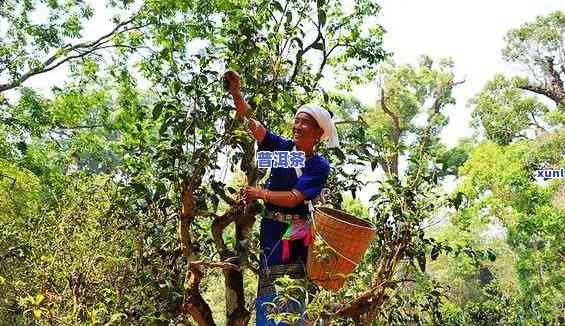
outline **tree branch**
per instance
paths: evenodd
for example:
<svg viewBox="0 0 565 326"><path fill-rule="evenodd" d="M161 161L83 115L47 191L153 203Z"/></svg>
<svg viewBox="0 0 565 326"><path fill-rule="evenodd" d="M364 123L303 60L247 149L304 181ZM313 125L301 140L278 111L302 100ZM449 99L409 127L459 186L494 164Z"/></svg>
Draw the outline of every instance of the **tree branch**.
<svg viewBox="0 0 565 326"><path fill-rule="evenodd" d="M360 124L366 126L364 127L369 127L369 125L363 120L361 116L359 116L357 120L349 120L339 121L334 123L335 125L346 124Z"/></svg>
<svg viewBox="0 0 565 326"><path fill-rule="evenodd" d="M387 107L385 95L384 88L381 88L381 106L384 112L391 118L392 122L393 131L392 138L393 144L395 148L395 152L392 156L392 162L387 162L387 169L389 174L398 175L398 155L399 157L398 148L401 131L400 126L400 120L397 114L393 112Z"/></svg>
<svg viewBox="0 0 565 326"><path fill-rule="evenodd" d="M83 57L95 51L100 49L100 47L110 41L109 38L116 34L135 29L139 29L148 25L130 27L120 31L122 27L132 23L135 18L135 16L123 22L122 22L115 26L113 30L93 41L79 43L74 45L68 44L59 49L50 57L38 66L31 69L13 81L8 83L0 84L0 93L17 87L30 78L36 75L45 73L50 71L71 60ZM80 54L66 56L61 59L62 56L73 51L78 52ZM83 49L86 51L79 51Z"/></svg>
<svg viewBox="0 0 565 326"><path fill-rule="evenodd" d="M289 84L292 84L298 73L298 70L300 66L302 59L303 55L309 51L316 44L322 39L322 34L320 24L316 24L318 32L316 39L310 44L305 48L301 50L299 50L296 56L296 60L293 72L289 81Z"/></svg>
<svg viewBox="0 0 565 326"><path fill-rule="evenodd" d="M53 129L63 129L67 130L72 129L90 129L101 128L106 127L103 125L79 125L75 126L57 126Z"/></svg>
<svg viewBox="0 0 565 326"><path fill-rule="evenodd" d="M242 201L241 203L233 205L228 210L227 212L220 216L216 217L213 221L211 229L212 229L212 236L215 246L218 251L222 260L228 258L228 256L233 255L228 249L223 239L223 232L226 227L235 221L238 217L242 215L244 211L244 205Z"/></svg>
<svg viewBox="0 0 565 326"><path fill-rule="evenodd" d="M554 92L558 93L559 94L563 94L564 90L563 85L563 81L562 81L558 71L555 70L554 62L552 57L545 57L548 70L550 77L550 81Z"/></svg>
<svg viewBox="0 0 565 326"><path fill-rule="evenodd" d="M321 39L322 43L322 61L320 65L317 73L315 77L315 81L314 82L313 87L315 87L320 79L321 79L323 70L325 66L327 63L327 59L329 58L329 54L327 54L326 49L326 41L324 37L322 35Z"/></svg>
<svg viewBox="0 0 565 326"><path fill-rule="evenodd" d="M196 267L204 267L215 268L228 269L232 269L237 271L241 271L243 269L237 265L227 262L207 262L199 260L200 261L194 261L190 263L192 265Z"/></svg>
<svg viewBox="0 0 565 326"><path fill-rule="evenodd" d="M401 131L400 128L400 122L399 118L397 114L389 110L386 104L386 100L384 90L384 88L381 88L381 106L383 110L391 119L393 123L393 140L395 145L398 145L399 140Z"/></svg>
<svg viewBox="0 0 565 326"><path fill-rule="evenodd" d="M546 88L540 86L527 84L526 85L522 85L518 86L518 88L536 93L542 95L546 96L552 100L558 105L563 101L563 95L556 94L556 93L546 89Z"/></svg>
<svg viewBox="0 0 565 326"><path fill-rule="evenodd" d="M181 203L180 222L179 229L181 250L188 263L188 269L185 278L185 283L186 295L185 302L182 306L182 310L189 313L197 322L199 326L204 326L215 325L210 307L201 295L199 286L203 276L202 271L199 264L193 264L194 260L191 240L190 237L190 227L196 213L193 189L193 184L194 180L184 180L181 186Z"/></svg>
<svg viewBox="0 0 565 326"><path fill-rule="evenodd" d="M536 127L539 131L544 132L546 132L546 129L542 127L538 121L536 120L535 115L533 112L530 112L531 118L532 116L532 122L528 125Z"/></svg>
<svg viewBox="0 0 565 326"><path fill-rule="evenodd" d="M224 190L220 188L218 183L214 182L212 182L211 185L212 188L217 195L229 205L231 206L235 206L237 203L237 201L227 195Z"/></svg>
<svg viewBox="0 0 565 326"><path fill-rule="evenodd" d="M452 90L456 86L464 83L464 80L458 82L454 82L452 78L447 82L447 86L440 85L436 91L435 94L436 97L432 106L431 109L433 112L428 118L426 127L423 132L422 139L420 145L419 158L421 158L428 143L430 136L430 130L433 124L433 119L436 115L440 113L441 106L444 104L444 98L443 94L447 89ZM411 187L415 186L420 174L421 168L421 164L419 164L417 172Z"/></svg>
<svg viewBox="0 0 565 326"><path fill-rule="evenodd" d="M328 58L331 54L331 53L339 47L346 47L350 46L346 44L336 43L328 52Z"/></svg>

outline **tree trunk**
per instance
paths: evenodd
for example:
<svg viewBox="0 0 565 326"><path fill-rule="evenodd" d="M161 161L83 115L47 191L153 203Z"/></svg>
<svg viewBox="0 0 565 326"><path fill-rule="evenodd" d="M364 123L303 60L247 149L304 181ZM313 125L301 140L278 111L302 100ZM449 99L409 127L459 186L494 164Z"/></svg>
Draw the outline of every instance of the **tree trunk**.
<svg viewBox="0 0 565 326"><path fill-rule="evenodd" d="M205 301L202 296L199 289L199 285L203 275L199 267L191 266L187 274L186 295L186 299L183 307L185 312L189 313L199 326L214 326L216 325L213 319L212 311L209 306Z"/></svg>
<svg viewBox="0 0 565 326"><path fill-rule="evenodd" d="M195 203L193 190L193 186L190 182L185 180L182 186L181 193L181 210L179 228L181 250L188 263L188 269L185 281L185 301L183 307L183 311L189 313L198 324L200 326L215 326L211 310L209 306L203 298L200 292L199 286L203 275L199 267L190 264L194 260L190 235L190 227L195 215Z"/></svg>
<svg viewBox="0 0 565 326"><path fill-rule="evenodd" d="M226 286L226 303L227 325L232 326L243 326L248 324L251 316L250 312L245 307L244 274L244 269L238 271L234 270L224 271ZM247 259L247 246L255 220L255 216L258 211L256 205L250 204L245 206L241 214L236 220L236 244L239 248L238 252L241 264L244 264ZM254 142L247 142L243 144L245 154L241 164L242 170L246 172L247 185L252 186L256 185L258 170L254 162L255 153Z"/></svg>

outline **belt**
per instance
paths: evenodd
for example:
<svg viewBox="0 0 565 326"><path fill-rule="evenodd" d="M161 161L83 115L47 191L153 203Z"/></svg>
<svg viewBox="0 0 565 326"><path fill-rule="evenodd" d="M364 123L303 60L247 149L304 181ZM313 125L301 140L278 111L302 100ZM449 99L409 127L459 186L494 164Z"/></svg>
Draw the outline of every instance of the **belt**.
<svg viewBox="0 0 565 326"><path fill-rule="evenodd" d="M295 220L302 219L304 220L308 218L304 216L299 214L287 214L279 212L269 211L267 211L266 218L274 220L281 222L287 222Z"/></svg>

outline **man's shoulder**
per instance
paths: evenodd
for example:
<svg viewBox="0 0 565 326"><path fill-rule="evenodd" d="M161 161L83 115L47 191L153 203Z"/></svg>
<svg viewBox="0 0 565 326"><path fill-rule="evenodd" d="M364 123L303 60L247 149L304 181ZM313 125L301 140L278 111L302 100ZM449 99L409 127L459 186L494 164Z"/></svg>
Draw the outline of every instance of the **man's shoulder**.
<svg viewBox="0 0 565 326"><path fill-rule="evenodd" d="M267 129L268 131L277 137L281 140L287 143L292 143L294 142L290 139L284 136L269 129Z"/></svg>
<svg viewBox="0 0 565 326"><path fill-rule="evenodd" d="M270 129L266 127L266 135L261 144L265 142L265 141L270 142L277 146L277 150L289 150L292 148L293 144L292 140L289 139L278 134L274 132Z"/></svg>
<svg viewBox="0 0 565 326"><path fill-rule="evenodd" d="M312 158L312 167L317 170L323 171L325 173L329 173L330 169L330 165L328 160L322 156L318 154L315 154Z"/></svg>

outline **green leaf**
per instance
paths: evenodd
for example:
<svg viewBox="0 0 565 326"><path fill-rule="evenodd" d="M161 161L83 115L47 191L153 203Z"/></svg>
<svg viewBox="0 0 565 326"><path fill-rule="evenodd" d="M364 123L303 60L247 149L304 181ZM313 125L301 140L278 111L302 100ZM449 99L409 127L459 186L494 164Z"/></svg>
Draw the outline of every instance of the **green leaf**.
<svg viewBox="0 0 565 326"><path fill-rule="evenodd" d="M336 148L334 149L334 153L340 160L341 161L345 161L346 158L344 153L343 152L340 148Z"/></svg>
<svg viewBox="0 0 565 326"><path fill-rule="evenodd" d="M160 102L156 104L153 109L152 116L154 120L158 119L162 112L164 107L164 102Z"/></svg>
<svg viewBox="0 0 565 326"><path fill-rule="evenodd" d="M488 259L492 262L494 262L496 259L496 254L490 249L488 249L487 252Z"/></svg>
<svg viewBox="0 0 565 326"><path fill-rule="evenodd" d="M212 207L213 205L215 212L218 208L219 202L219 197L216 195L212 195L210 199L212 203Z"/></svg>
<svg viewBox="0 0 565 326"><path fill-rule="evenodd" d="M35 301L34 300L35 305L39 306L45 299L45 295L44 297L43 293L40 292L36 294Z"/></svg>
<svg viewBox="0 0 565 326"><path fill-rule="evenodd" d="M318 18L320 26L321 27L325 26L326 22L326 18L327 18L325 10L321 9L319 9L318 12Z"/></svg>
<svg viewBox="0 0 565 326"><path fill-rule="evenodd" d="M181 84L178 80L174 80L171 84L171 87L173 91L176 95L177 92L178 94L181 89Z"/></svg>
<svg viewBox="0 0 565 326"><path fill-rule="evenodd" d="M377 159L373 159L375 160L371 161L371 169L374 171L378 164L378 160Z"/></svg>
<svg viewBox="0 0 565 326"><path fill-rule="evenodd" d="M323 90L322 90L324 102L327 103L328 103L330 98L327 92Z"/></svg>
<svg viewBox="0 0 565 326"><path fill-rule="evenodd" d="M324 46L323 43L319 42L314 44L313 43L312 48L322 51L324 50Z"/></svg>
<svg viewBox="0 0 565 326"><path fill-rule="evenodd" d="M28 146L27 146L26 142L22 141L16 144L17 149L23 154L25 154L27 151Z"/></svg>
<svg viewBox="0 0 565 326"><path fill-rule="evenodd" d="M299 45L300 49L303 49L304 45L303 46L303 41L299 38L298 37L294 37L291 41L291 42L295 42Z"/></svg>
<svg viewBox="0 0 565 326"><path fill-rule="evenodd" d="M127 315L123 313L114 313L111 317L111 318L109 322L111 324L117 323L123 320L127 319Z"/></svg>
<svg viewBox="0 0 565 326"><path fill-rule="evenodd" d="M174 117L169 116L169 117L165 119L159 130L159 134L162 136L166 133L168 129L174 122ZM165 116L167 116L166 113Z"/></svg>
<svg viewBox="0 0 565 326"><path fill-rule="evenodd" d="M286 24L290 24L291 23L293 18L291 10L290 12L289 10L286 14Z"/></svg>
<svg viewBox="0 0 565 326"><path fill-rule="evenodd" d="M438 246L434 246L432 249L431 254L431 258L432 260L436 260L438 258L440 251L440 247Z"/></svg>
<svg viewBox="0 0 565 326"><path fill-rule="evenodd" d="M282 11L284 10L282 6L279 2L275 1L272 4L274 8L275 9L280 12L284 12Z"/></svg>
<svg viewBox="0 0 565 326"><path fill-rule="evenodd" d="M136 182L135 182L131 184L131 186L137 193L141 194L145 194L147 190L147 189L143 184Z"/></svg>
<svg viewBox="0 0 565 326"><path fill-rule="evenodd" d="M452 203L456 210L459 209L460 206L463 200L464 196L465 195L461 192L458 192L455 198L450 200L451 204Z"/></svg>
<svg viewBox="0 0 565 326"><path fill-rule="evenodd" d="M33 315L36 320L40 320L41 319L42 311L39 309L33 309Z"/></svg>
<svg viewBox="0 0 565 326"><path fill-rule="evenodd" d="M424 272L425 272L426 268L426 259L425 255L424 255L420 253L416 256L417 260L419 266L421 271Z"/></svg>

